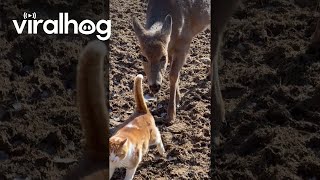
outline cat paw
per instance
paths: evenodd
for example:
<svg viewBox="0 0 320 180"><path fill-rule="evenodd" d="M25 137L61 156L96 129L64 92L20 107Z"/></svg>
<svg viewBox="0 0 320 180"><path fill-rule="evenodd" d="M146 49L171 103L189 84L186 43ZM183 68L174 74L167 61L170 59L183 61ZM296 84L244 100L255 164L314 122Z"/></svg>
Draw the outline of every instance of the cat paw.
<svg viewBox="0 0 320 180"><path fill-rule="evenodd" d="M161 156L157 155L156 154L155 159L158 160L162 158L165 158L166 160L167 156L167 155L164 151L163 153L159 153L160 155Z"/></svg>
<svg viewBox="0 0 320 180"><path fill-rule="evenodd" d="M161 153L160 153L162 157L167 157L167 153L165 152Z"/></svg>
<svg viewBox="0 0 320 180"><path fill-rule="evenodd" d="M162 142L158 144L157 147L159 154L164 157L166 156L166 153L163 145Z"/></svg>
<svg viewBox="0 0 320 180"><path fill-rule="evenodd" d="M159 150L161 151L159 152L162 157L166 157L167 155L164 149L161 149L163 150Z"/></svg>

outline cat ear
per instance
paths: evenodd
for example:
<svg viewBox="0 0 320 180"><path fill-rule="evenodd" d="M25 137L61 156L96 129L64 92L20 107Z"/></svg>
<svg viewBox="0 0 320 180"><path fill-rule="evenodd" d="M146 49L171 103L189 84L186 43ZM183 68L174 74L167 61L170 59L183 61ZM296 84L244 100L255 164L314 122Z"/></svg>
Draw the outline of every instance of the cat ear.
<svg viewBox="0 0 320 180"><path fill-rule="evenodd" d="M124 140L120 142L121 147L122 146L127 142L127 138L124 139Z"/></svg>

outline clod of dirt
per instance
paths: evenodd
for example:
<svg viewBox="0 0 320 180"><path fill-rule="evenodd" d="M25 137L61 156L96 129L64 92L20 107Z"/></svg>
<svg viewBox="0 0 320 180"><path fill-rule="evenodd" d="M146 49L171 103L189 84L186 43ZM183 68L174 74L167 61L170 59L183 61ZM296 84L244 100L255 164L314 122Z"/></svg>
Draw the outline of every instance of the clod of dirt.
<svg viewBox="0 0 320 180"><path fill-rule="evenodd" d="M34 65L34 60L38 57L40 53L38 49L39 48L33 48L33 47L29 45L27 46L23 46L23 48L21 48L21 53L22 61L23 65L27 65L32 66Z"/></svg>
<svg viewBox="0 0 320 180"><path fill-rule="evenodd" d="M297 172L303 179L312 179L316 178L316 179L320 177L320 162L313 161L312 159L307 159L305 160L301 160L303 161L299 167L296 169L298 169Z"/></svg>
<svg viewBox="0 0 320 180"><path fill-rule="evenodd" d="M8 139L8 135L4 132L1 132L0 137L0 150L7 150L9 149L11 145Z"/></svg>
<svg viewBox="0 0 320 180"><path fill-rule="evenodd" d="M266 118L271 122L272 122L276 124L282 125L287 122L291 120L292 120L292 118L290 113L287 109L282 106L278 104L276 105L275 105L268 110L266 114Z"/></svg>
<svg viewBox="0 0 320 180"><path fill-rule="evenodd" d="M65 158L55 157L53 160L53 162L57 163L66 164L72 163L78 161L76 159L72 158Z"/></svg>
<svg viewBox="0 0 320 180"><path fill-rule="evenodd" d="M254 133L248 137L245 141L240 147L238 151L242 156L250 155L250 154L255 152L265 147L271 140L273 136L273 134L271 130L269 129L257 129L259 130L254 131Z"/></svg>
<svg viewBox="0 0 320 180"><path fill-rule="evenodd" d="M318 153L320 153L320 137L312 137L311 139L306 142L307 147L308 147L314 150Z"/></svg>
<svg viewBox="0 0 320 180"><path fill-rule="evenodd" d="M0 151L0 161L9 159L9 155L5 152L4 151Z"/></svg>
<svg viewBox="0 0 320 180"><path fill-rule="evenodd" d="M7 121L9 119L10 115L9 111L5 110L4 108L0 108L0 121Z"/></svg>
<svg viewBox="0 0 320 180"><path fill-rule="evenodd" d="M64 148L66 145L67 144L65 139L62 136L60 131L54 131L56 132L51 132L41 141L40 145L41 149L48 153L48 154L52 155L56 153L60 148Z"/></svg>
<svg viewBox="0 0 320 180"><path fill-rule="evenodd" d="M13 104L12 103L13 110L17 112L22 110L22 104L18 102Z"/></svg>
<svg viewBox="0 0 320 180"><path fill-rule="evenodd" d="M32 70L33 69L32 66L27 65L23 67L21 71L21 75L24 76L28 75Z"/></svg>
<svg viewBox="0 0 320 180"><path fill-rule="evenodd" d="M266 147L263 151L264 157L268 164L272 165L283 164L285 161L285 157L283 155L283 150L281 150L281 147L273 146L270 146Z"/></svg>

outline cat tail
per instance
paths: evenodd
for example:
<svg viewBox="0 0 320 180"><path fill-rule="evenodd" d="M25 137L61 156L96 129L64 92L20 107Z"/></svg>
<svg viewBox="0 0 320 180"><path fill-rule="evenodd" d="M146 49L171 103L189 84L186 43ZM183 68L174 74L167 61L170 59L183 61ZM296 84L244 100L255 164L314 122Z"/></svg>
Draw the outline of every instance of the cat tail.
<svg viewBox="0 0 320 180"><path fill-rule="evenodd" d="M93 158L102 160L108 158L108 146L109 124L108 113L105 101L106 96L105 95L103 67L104 59L106 55L106 48L105 44L100 41L96 40L89 43L84 49L80 56L80 60L78 65L77 74L77 98L80 114L80 120L82 128L83 128L86 142L86 153Z"/></svg>
<svg viewBox="0 0 320 180"><path fill-rule="evenodd" d="M86 142L85 151L78 165L70 170L62 179L67 180L72 179L76 180L85 179L108 179L109 175L108 174L109 163L108 159L109 155L108 144L108 127L109 121L107 113L106 106L104 101L105 97L103 82L103 65L104 57L106 54L106 47L101 41L93 41L88 44L81 53L77 68L77 101L79 108L81 125L84 132Z"/></svg>
<svg viewBox="0 0 320 180"><path fill-rule="evenodd" d="M134 82L134 94L136 106L136 112L144 113L148 113L149 111L147 107L146 103L143 96L143 90L142 85L143 75L141 74L139 74L135 77Z"/></svg>

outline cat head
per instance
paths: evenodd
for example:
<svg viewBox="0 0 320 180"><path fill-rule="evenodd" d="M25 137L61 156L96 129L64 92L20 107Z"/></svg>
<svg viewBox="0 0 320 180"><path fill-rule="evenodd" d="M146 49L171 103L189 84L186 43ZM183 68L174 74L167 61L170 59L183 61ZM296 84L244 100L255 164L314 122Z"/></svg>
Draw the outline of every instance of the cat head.
<svg viewBox="0 0 320 180"><path fill-rule="evenodd" d="M112 163L116 163L122 160L126 157L128 150L128 142L127 138L115 137L111 137L109 141L109 161Z"/></svg>

